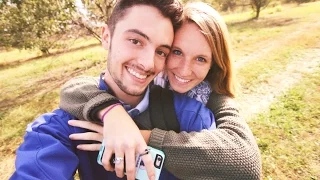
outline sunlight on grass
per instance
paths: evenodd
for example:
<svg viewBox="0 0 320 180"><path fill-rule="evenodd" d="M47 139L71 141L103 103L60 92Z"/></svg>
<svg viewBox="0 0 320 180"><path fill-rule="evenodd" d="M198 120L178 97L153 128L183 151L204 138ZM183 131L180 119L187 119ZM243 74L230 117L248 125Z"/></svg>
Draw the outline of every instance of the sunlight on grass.
<svg viewBox="0 0 320 180"><path fill-rule="evenodd" d="M1 54L0 64L1 63L7 63L18 60L31 58L39 56L42 54L40 51L36 50L32 51L33 50L22 50L14 49L10 49L5 51L0 52Z"/></svg>
<svg viewBox="0 0 320 180"><path fill-rule="evenodd" d="M89 68L97 63L104 62L106 52L100 47L94 47L84 51L80 50L76 52L72 53L67 53L57 56L39 59L39 60L26 63L17 67L16 67L14 71L11 68L3 70L0 76L0 81L2 82L0 86L5 87L3 91L7 95L0 97L0 101L8 97L9 99L33 91L39 87L33 85L36 84L41 87L41 83L40 85L38 80L51 78L56 79L66 78L65 75L69 74L79 69L84 69ZM102 70L106 67L101 67Z"/></svg>
<svg viewBox="0 0 320 180"><path fill-rule="evenodd" d="M305 4L298 6L294 4L286 5L282 5L282 10L275 13L269 13L274 9L278 7L270 7L262 11L261 17L257 20L249 20L252 16L250 10L246 12L242 13L230 14L223 16L226 21L227 22L231 37L236 59L244 55L249 54L255 51L259 50L259 45L270 40L275 40L281 38L286 35L290 34L304 27L304 25L311 21L318 21L319 14L320 10L320 1L316 2ZM314 27L315 30L319 27Z"/></svg>
<svg viewBox="0 0 320 180"><path fill-rule="evenodd" d="M260 18L270 18L275 17L280 18L287 17L294 18L298 18L316 15L320 12L320 1L315 1L317 2L313 2L302 4L299 6L295 5L297 4L277 5L273 7L274 6L269 6L261 11ZM241 22L246 21L254 17L255 15L251 9L249 8L245 8L247 9L243 12L239 12L223 15L224 20L229 24L236 22Z"/></svg>
<svg viewBox="0 0 320 180"><path fill-rule="evenodd" d="M7 111L5 116L1 120L0 142L17 137L21 137L24 133L27 124L29 123L41 114L52 111L54 108L58 107L59 98L58 94L59 94L60 89L58 88L46 94L37 97L22 105L13 107Z"/></svg>
<svg viewBox="0 0 320 180"><path fill-rule="evenodd" d="M6 65L12 63L12 62L23 61L27 59L34 58L44 55L40 50L36 49L20 49L22 50L14 49L10 49L10 48L6 50L2 50L0 53L1 53L0 65ZM98 47L100 43L97 39L90 37L85 37L81 38L65 40L64 45L58 49L51 49L49 53L53 54L56 52L62 51L66 51L66 53L70 50L74 49L88 46L93 45L97 45Z"/></svg>
<svg viewBox="0 0 320 180"><path fill-rule="evenodd" d="M320 116L320 108L319 104L320 100L320 95L318 91L320 88L320 69L318 68L317 72L313 75L306 76L302 82L302 83L293 88L270 107L270 113L266 114L261 114L254 120L249 122L250 125L256 137L262 154L263 161L263 171L265 179L315 179L320 176L320 124L319 120Z"/></svg>
<svg viewBox="0 0 320 180"><path fill-rule="evenodd" d="M238 70L239 78L244 89L253 89L261 83L273 75L279 72L284 70L285 66L293 60L295 55L299 55L303 49L314 48L319 42L317 37L320 37L320 30L319 32L316 27L315 29L310 29L310 33L306 34L303 34L303 38L298 36L294 37L293 39L286 43L282 45L280 50L271 52L266 54L263 58L252 61L246 64L246 66ZM259 53L259 50L256 51Z"/></svg>

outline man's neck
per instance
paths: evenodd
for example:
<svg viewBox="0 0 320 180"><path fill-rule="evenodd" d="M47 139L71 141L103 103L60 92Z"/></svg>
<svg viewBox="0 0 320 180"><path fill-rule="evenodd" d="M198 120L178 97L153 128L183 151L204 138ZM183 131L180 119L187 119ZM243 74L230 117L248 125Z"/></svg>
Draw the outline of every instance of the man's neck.
<svg viewBox="0 0 320 180"><path fill-rule="evenodd" d="M122 91L114 81L110 74L109 75L108 69L104 76L104 80L108 86L113 92L114 94L118 99L126 104L130 105L132 108L137 106L142 100L143 99L143 95L139 96L133 96L126 93Z"/></svg>

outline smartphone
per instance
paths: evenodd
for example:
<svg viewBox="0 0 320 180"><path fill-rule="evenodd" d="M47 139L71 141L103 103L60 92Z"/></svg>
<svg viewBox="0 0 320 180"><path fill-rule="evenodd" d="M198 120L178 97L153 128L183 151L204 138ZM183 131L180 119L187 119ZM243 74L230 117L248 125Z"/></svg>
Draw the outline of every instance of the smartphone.
<svg viewBox="0 0 320 180"><path fill-rule="evenodd" d="M161 171L164 163L165 155L161 150L149 146L146 148L148 148L153 160L153 164L155 169L155 179L158 180L160 176ZM138 156L138 158L136 161L136 176L135 178L139 180L148 180L148 177L146 169L142 160L140 156Z"/></svg>
<svg viewBox="0 0 320 180"><path fill-rule="evenodd" d="M161 150L148 146L149 152L150 153L153 160L153 164L155 169L155 179L158 180L160 176L161 171L164 163L165 158L165 154ZM138 155L136 157L136 177L134 177L138 180L147 180L148 178L147 172L141 157L142 156ZM102 158L104 153L105 147L104 143L102 143L97 159L98 164L102 165ZM114 166L113 159L115 158L114 154L113 154L110 160L110 164ZM124 170L125 168L125 160L124 162Z"/></svg>

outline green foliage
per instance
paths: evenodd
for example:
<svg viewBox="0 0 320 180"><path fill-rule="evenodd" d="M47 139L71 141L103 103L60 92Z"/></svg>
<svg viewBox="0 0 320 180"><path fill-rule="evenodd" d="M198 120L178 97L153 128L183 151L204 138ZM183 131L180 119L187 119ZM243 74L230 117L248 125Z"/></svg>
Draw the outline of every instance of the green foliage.
<svg viewBox="0 0 320 180"><path fill-rule="evenodd" d="M34 48L39 48L44 53L48 53L49 49L57 45L57 42L61 35L68 31L71 26L70 20L73 12L74 12L74 3L70 0L60 0L53 3L51 0L28 0L20 1L17 0L13 1L2 1L0 7L0 13L2 14L0 18L0 26L5 28L0 28L0 47L12 47L29 49Z"/></svg>
<svg viewBox="0 0 320 180"><path fill-rule="evenodd" d="M74 18L74 22L82 28L86 30L90 34L94 37L101 42L101 39L100 34L101 30L100 28L104 23L108 21L108 19L110 16L114 6L116 2L116 0L74 0L77 5L77 13L76 13Z"/></svg>
<svg viewBox="0 0 320 180"><path fill-rule="evenodd" d="M23 1L19 0L0 0L0 13L2 14L0 18L0 27L6 27L0 30L0 47L12 47L22 49L27 49L38 48L44 53L49 53L49 49L55 48L61 46L61 41L63 37L81 33L81 29L87 32L100 41L100 30L101 24L107 21L116 1L114 0L57 0L53 2L49 0L27 0ZM81 8L75 6L77 5Z"/></svg>

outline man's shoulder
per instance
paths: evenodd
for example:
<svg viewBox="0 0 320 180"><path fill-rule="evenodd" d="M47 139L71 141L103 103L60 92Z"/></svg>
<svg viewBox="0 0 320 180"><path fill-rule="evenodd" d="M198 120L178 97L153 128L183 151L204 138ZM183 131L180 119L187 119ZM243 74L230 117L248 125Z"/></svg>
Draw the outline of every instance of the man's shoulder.
<svg viewBox="0 0 320 180"><path fill-rule="evenodd" d="M27 132L34 131L38 131L40 127L47 126L45 127L49 126L57 128L58 131L60 128L64 128L64 129L68 127L68 121L72 119L74 119L76 118L67 112L61 109L57 109L53 111L52 112L43 114L38 117L32 122L27 126Z"/></svg>

